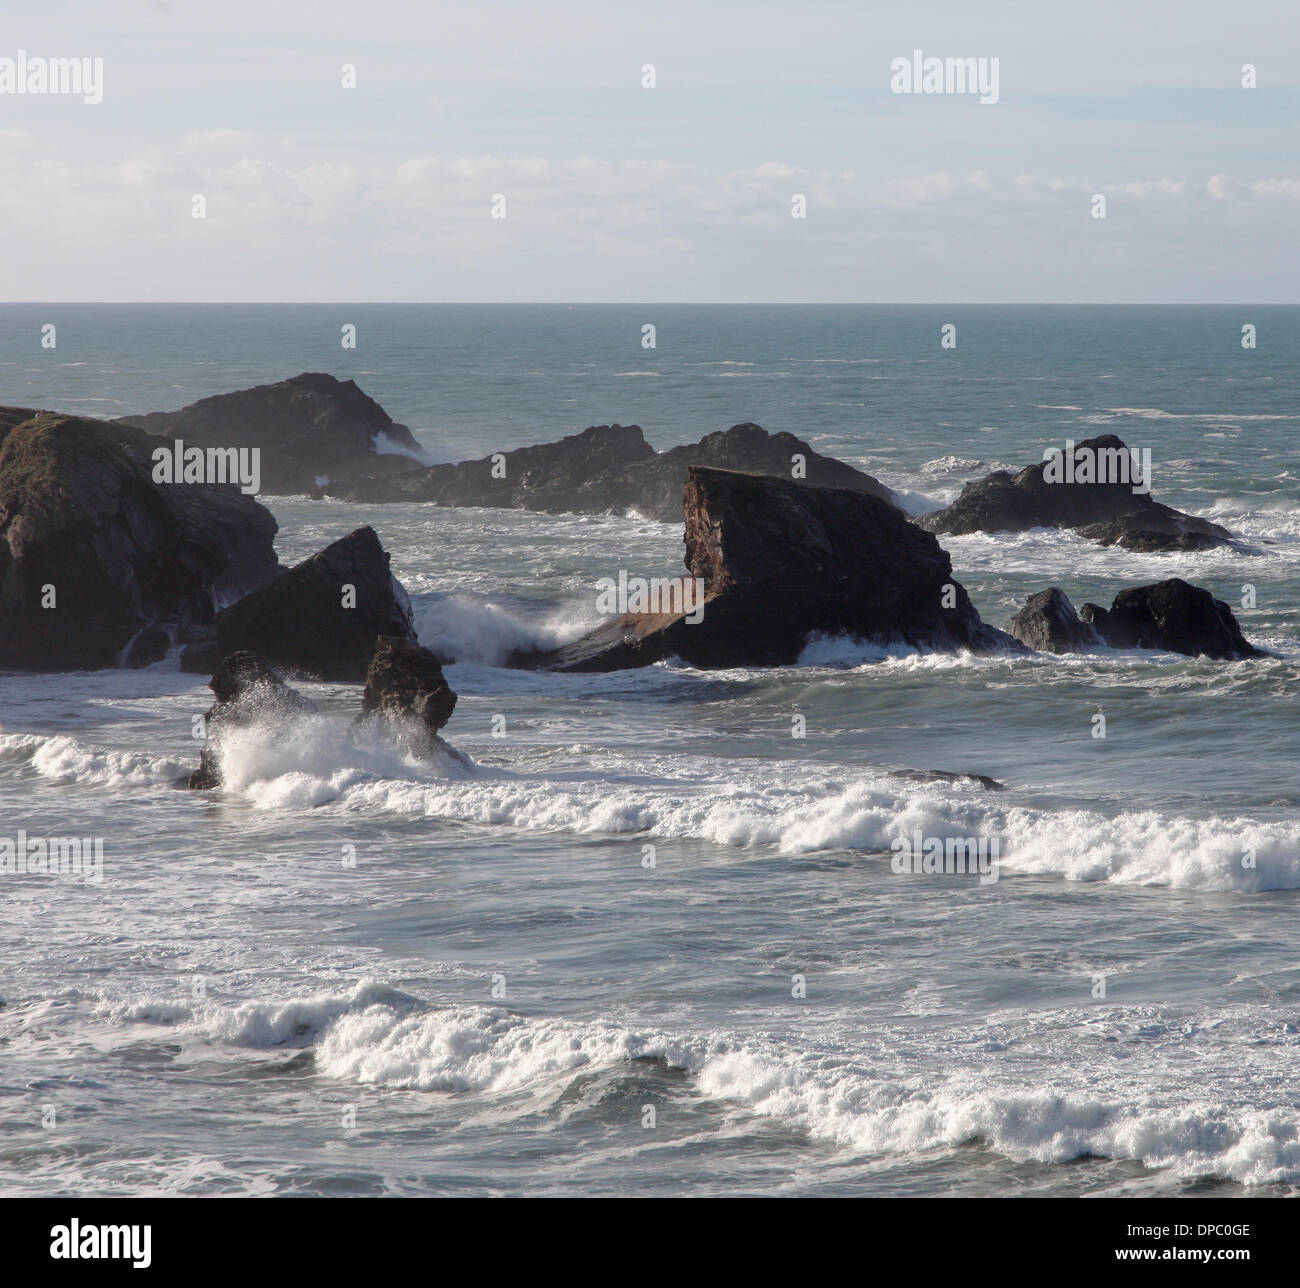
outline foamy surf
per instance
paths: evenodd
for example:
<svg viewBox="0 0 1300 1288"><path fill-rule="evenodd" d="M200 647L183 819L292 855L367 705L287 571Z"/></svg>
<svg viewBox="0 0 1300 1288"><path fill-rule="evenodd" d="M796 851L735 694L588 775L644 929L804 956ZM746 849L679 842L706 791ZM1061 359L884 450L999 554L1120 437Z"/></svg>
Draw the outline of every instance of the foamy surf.
<svg viewBox="0 0 1300 1288"><path fill-rule="evenodd" d="M737 1131L751 1131L756 1120L777 1120L848 1155L906 1160L977 1143L1014 1160L1053 1164L1088 1157L1130 1160L1174 1178L1222 1177L1253 1186L1300 1179L1300 1116L1293 1105L1269 1100L1279 1066L1296 1066L1300 1040L1273 1033L1260 1012L1242 1007L1215 1017L1240 1042L1241 1082L1251 1095L1224 1103L1189 1064L1200 1029L1151 1007L1002 1013L958 1036L956 1060L941 1067L923 1029L910 1037L928 1072L894 1054L895 1034L883 1031L850 1050L825 1039L758 1040L723 1031L642 1032L616 1022L523 1016L503 1007L431 1005L379 981L366 979L346 993L232 1004L101 1003L98 1018L134 1033L160 1026L183 1045L180 1060L187 1063L204 1045L260 1052L311 1048L317 1073L332 1079L399 1091L484 1097L526 1096L510 1110L518 1118L549 1104L579 1074L614 1071L635 1061L654 1060L689 1074L696 1097L717 1104ZM1089 1049L1096 1066L1073 1075L1026 1076L1066 1039ZM1100 1056L1108 1040L1130 1045L1144 1035L1127 1065ZM989 1046L1016 1054L995 1074L977 1054ZM1264 1086L1246 1076L1266 1065L1272 1075Z"/></svg>
<svg viewBox="0 0 1300 1288"><path fill-rule="evenodd" d="M529 831L692 840L789 856L839 850L887 856L901 837L996 838L1000 871L1081 881L1243 893L1300 888L1300 820L1213 814L1199 819L1157 810L1046 809L1008 803L969 780L943 785L902 784L885 770L759 762L742 767L697 756L643 758L592 751L568 772L481 765L439 752L430 760L382 725L359 725L334 715L307 714L287 726L258 723L230 731L219 750L224 793L262 812L330 808L346 815L393 815ZM167 785L193 766L168 758L96 749L69 738L0 735L0 754L23 756L42 777L119 787Z"/></svg>

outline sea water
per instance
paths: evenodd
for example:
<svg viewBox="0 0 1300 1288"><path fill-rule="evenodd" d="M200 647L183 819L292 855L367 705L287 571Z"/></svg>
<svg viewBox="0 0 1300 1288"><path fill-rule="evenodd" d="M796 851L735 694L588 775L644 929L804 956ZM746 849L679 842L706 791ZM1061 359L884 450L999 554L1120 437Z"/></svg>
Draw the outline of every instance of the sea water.
<svg viewBox="0 0 1300 1288"><path fill-rule="evenodd" d="M1178 575L1227 601L1266 660L1221 663L1148 651L1028 658L925 655L843 639L813 639L797 667L703 672L672 662L639 671L561 677L501 669L513 647L568 642L592 624L599 579L682 574L682 526L643 519L268 498L286 565L369 522L414 601L421 640L459 659L446 673L460 701L444 736L473 763L428 763L352 726L356 688L302 684L321 711L290 726L250 729L226 750L224 791L192 794L174 785L199 759L193 724L212 694L171 660L144 671L0 676L0 835L102 838L103 881L27 874L0 877L0 1191L11 1194L1109 1194L1290 1192L1300 1180L1300 543L1300 309L1279 307L27 306L0 307L0 402L105 417L161 409L311 370L354 379L440 461L477 457L610 422L637 423L660 449L748 420L796 434L895 487L914 514L948 503L966 481L1040 460L1045 449L1107 431L1152 454L1154 497L1232 528L1254 551L1136 554L1049 530L941 538L978 610L996 626L1048 585L1106 606L1119 589ZM997 877L893 870L893 842L912 836L997 840ZM896 777L909 768L989 775L1006 787ZM44 323L57 324L58 349L40 348Z"/></svg>

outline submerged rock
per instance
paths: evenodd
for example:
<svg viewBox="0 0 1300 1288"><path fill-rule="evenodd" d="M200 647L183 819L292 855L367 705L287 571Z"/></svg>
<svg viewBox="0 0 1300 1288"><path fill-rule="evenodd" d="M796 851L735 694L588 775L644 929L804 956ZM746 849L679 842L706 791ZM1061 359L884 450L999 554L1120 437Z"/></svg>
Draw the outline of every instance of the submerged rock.
<svg viewBox="0 0 1300 1288"><path fill-rule="evenodd" d="M1020 532L1037 527L1078 529L1083 536L1108 544L1149 551L1196 549L1231 544L1233 534L1211 521L1184 513L1154 501L1149 494L1135 494L1129 482L1052 482L1047 460L1012 474L1001 470L966 485L956 500L946 509L919 517L915 522L929 532L954 535L1002 531ZM1075 444L1072 455L1076 459L1120 461L1130 450L1116 435L1104 435Z"/></svg>
<svg viewBox="0 0 1300 1288"><path fill-rule="evenodd" d="M407 472L423 466L423 451L407 427L392 421L386 412L351 380L341 381L326 373L305 373L277 383L205 398L180 410L123 417L119 422L203 448L259 448L261 452L261 491L274 494L304 493L317 486L319 478Z"/></svg>
<svg viewBox="0 0 1300 1288"><path fill-rule="evenodd" d="M162 657L170 646L211 627L217 610L270 581L281 571L273 549L277 523L261 504L232 485L160 484L153 482L151 453L157 440L132 427L49 413L17 419L25 408L0 410L0 667L45 671L147 664Z"/></svg>
<svg viewBox="0 0 1300 1288"><path fill-rule="evenodd" d="M437 466L395 477L363 478L328 484L313 494L355 501L427 501L441 505L528 509L551 513L636 514L668 522L682 518L682 491L688 466L707 465L791 479L797 468L802 482L815 487L835 487L868 493L892 504L895 495L876 479L844 463L819 453L790 433L770 434L756 424L744 423L661 453L646 442L640 427L613 425L592 427L554 443L535 445L473 461Z"/></svg>
<svg viewBox="0 0 1300 1288"><path fill-rule="evenodd" d="M1229 543L1236 544L1243 553L1258 553L1231 541L1231 533L1205 520L1163 507L1134 511L1076 529L1081 536L1105 546L1116 546L1138 552L1154 553L1205 550Z"/></svg>
<svg viewBox="0 0 1300 1288"><path fill-rule="evenodd" d="M1068 597L1057 587L1030 596L1023 609L1009 621L1007 631L1027 646L1038 651L1057 654L1074 653L1097 647L1103 641L1091 623L1081 621Z"/></svg>
<svg viewBox="0 0 1300 1288"><path fill-rule="evenodd" d="M190 776L188 784L191 789L206 790L221 786L220 757L222 739L232 730L263 721L280 721L317 710L312 702L285 684L281 677L260 657L249 651L237 651L224 658L218 666L209 684L217 700L205 715L206 742L201 754L199 768Z"/></svg>
<svg viewBox="0 0 1300 1288"><path fill-rule="evenodd" d="M692 585L703 587L702 603L665 611L624 613L567 647L519 660L521 664L557 671L602 671L646 665L673 655L700 667L769 666L794 664L811 634L850 635L868 640L942 650L1024 651L1019 642L982 622L961 585L952 579L950 558L933 537L917 528L896 508L869 493L808 487L772 477L694 466L688 468L684 502L686 559Z"/></svg>
<svg viewBox="0 0 1300 1288"><path fill-rule="evenodd" d="M1117 594L1109 611L1094 604L1083 605L1081 618L1092 625L1111 647L1159 649L1190 656L1204 656L1219 660L1236 660L1268 656L1246 640L1229 606L1206 590L1176 578L1145 586L1126 589Z"/></svg>
<svg viewBox="0 0 1300 1288"><path fill-rule="evenodd" d="M214 655L249 649L276 666L322 680L361 682L366 676L377 636L395 636L415 641L409 598L389 570L389 558L373 529L366 525L332 544L217 615L214 639L181 655L184 671L204 671Z"/></svg>
<svg viewBox="0 0 1300 1288"><path fill-rule="evenodd" d="M947 783L972 782L987 790L998 791L1006 789L1006 784L985 775L971 772L904 769L889 772L887 776L909 782L927 783L942 782Z"/></svg>

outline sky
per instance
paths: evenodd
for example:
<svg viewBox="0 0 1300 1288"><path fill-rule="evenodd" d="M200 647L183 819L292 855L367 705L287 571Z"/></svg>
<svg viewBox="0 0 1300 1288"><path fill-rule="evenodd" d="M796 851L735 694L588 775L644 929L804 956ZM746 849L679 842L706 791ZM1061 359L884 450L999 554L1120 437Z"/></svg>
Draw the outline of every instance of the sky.
<svg viewBox="0 0 1300 1288"><path fill-rule="evenodd" d="M0 58L102 58L103 101L89 105L76 95L0 93L0 299L8 301L1192 302L1300 302L1300 5L1294 0L947 0L848 0L445 2L354 0L4 0ZM998 59L998 102L982 105L977 95L892 93L892 62L921 56ZM1242 88L1243 64L1255 66L1256 88Z"/></svg>

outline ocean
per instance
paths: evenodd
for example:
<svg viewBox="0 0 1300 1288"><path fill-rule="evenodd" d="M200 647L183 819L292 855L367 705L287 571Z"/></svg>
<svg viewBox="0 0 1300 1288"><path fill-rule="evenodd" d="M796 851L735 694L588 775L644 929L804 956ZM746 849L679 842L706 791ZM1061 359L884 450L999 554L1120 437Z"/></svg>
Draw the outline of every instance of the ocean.
<svg viewBox="0 0 1300 1288"><path fill-rule="evenodd" d="M1056 530L940 538L984 620L1001 627L1032 592L1059 585L1077 605L1174 575L1214 591L1272 658L1224 663L1148 651L1033 658L920 655L846 639L812 640L794 668L701 672L676 663L604 675L545 675L501 668L512 646L569 641L592 623L598 577L681 572L682 527L645 520L268 497L286 565L369 522L413 599L422 641L461 659L446 672L461 701L444 734L473 764L425 765L352 729L356 689L304 683L321 714L243 739L227 758L225 791L193 794L174 785L199 759L193 724L212 694L171 660L146 670L0 676L0 835L102 837L103 881L6 875L0 907L0 1193L221 1195L535 1194L1278 1195L1300 1185L1300 495L1299 307L597 306L0 306L0 402L106 417L160 409L313 370L354 379L439 460L468 459L612 422L637 423L660 449L745 421L795 433L896 488L916 513L948 503L968 480L1040 460L1044 449L1109 431L1153 455L1155 497L1239 532L1257 551L1133 554ZM996 840L998 877L893 871L892 842L914 834ZM990 775L1006 788L897 778L906 768Z"/></svg>

